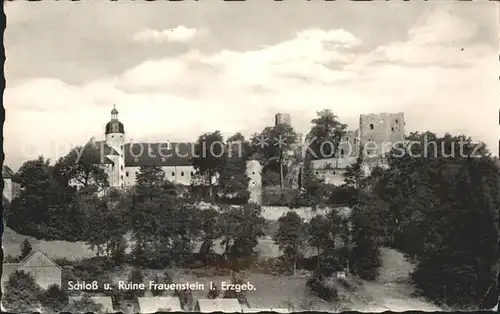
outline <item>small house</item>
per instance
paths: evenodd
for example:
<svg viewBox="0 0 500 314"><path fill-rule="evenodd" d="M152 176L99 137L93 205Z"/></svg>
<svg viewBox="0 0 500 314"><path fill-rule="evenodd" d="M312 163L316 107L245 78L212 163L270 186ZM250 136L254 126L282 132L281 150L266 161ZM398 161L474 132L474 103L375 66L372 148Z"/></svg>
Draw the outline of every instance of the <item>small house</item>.
<svg viewBox="0 0 500 314"><path fill-rule="evenodd" d="M182 309L179 298L175 297L140 297L136 299L138 300L139 313L146 313L167 312L181 312Z"/></svg>
<svg viewBox="0 0 500 314"><path fill-rule="evenodd" d="M36 283L43 289L47 289L49 286L54 285L61 286L62 274L62 269L51 259L39 250L33 250L23 259L18 263L3 263L3 272L1 282L2 286L9 280L9 276L16 271L20 270L30 274L34 277Z"/></svg>
<svg viewBox="0 0 500 314"><path fill-rule="evenodd" d="M242 307L237 299L198 299L195 309L196 312L207 313L218 312L229 313L242 312Z"/></svg>

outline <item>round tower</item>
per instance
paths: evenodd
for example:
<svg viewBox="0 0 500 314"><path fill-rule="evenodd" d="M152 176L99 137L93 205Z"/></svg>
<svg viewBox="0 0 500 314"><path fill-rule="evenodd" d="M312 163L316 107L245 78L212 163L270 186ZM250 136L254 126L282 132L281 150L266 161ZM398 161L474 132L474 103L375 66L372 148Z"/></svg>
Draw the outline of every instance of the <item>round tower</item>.
<svg viewBox="0 0 500 314"><path fill-rule="evenodd" d="M124 185L125 164L124 159L124 146L125 136L124 125L118 119L118 111L114 104L111 114L111 120L106 125L105 132L106 144L115 151L105 152L110 154L107 157L113 161L114 163L109 169L108 177L110 186L117 188L122 188Z"/></svg>
<svg viewBox="0 0 500 314"><path fill-rule="evenodd" d="M262 202L262 166L258 160L250 159L246 162L246 176L250 179L248 185L248 190L250 193L249 203L251 202L260 205Z"/></svg>

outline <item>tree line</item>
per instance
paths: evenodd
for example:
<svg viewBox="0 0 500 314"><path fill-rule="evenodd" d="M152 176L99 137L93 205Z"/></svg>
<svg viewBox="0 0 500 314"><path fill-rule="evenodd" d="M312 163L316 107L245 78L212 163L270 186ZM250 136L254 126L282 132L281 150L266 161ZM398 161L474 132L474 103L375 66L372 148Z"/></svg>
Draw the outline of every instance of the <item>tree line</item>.
<svg viewBox="0 0 500 314"><path fill-rule="evenodd" d="M133 191L125 192L112 191L101 198L95 193L108 185L104 170L98 165L85 160L75 164L75 152L71 152L52 165L43 157L24 163L15 176L21 187L20 195L12 201L5 216L8 226L20 233L40 238L88 242L100 256L108 256L120 264L129 258L142 265L164 265L169 260L190 260L195 242L202 242L197 258L206 264L221 263L213 253L214 240L222 239L223 251L222 260L238 261L238 267L247 265L254 259L257 239L265 234L266 222L262 219L260 206L248 203L248 178L245 174L246 159L253 158L260 160L264 167L263 181L284 188L290 159L297 158L303 164L301 189L296 191L290 207L309 206L329 209L325 215L318 215L306 223L297 215L291 212L280 218L278 232L272 236L283 254L283 261L292 273L305 245L317 249L317 271L323 276L342 268L368 280L376 278L380 262L380 247L384 246L400 250L417 265L412 277L419 293L438 303L463 308L489 307L498 294L496 283L499 264L498 247L500 196L500 179L496 162L485 147L476 150L477 145L467 136L437 135L431 132L409 134L408 140L422 145L401 144L397 153L388 153L386 168L374 167L368 177L364 174L363 165L369 162L362 155L344 171L345 184L336 187L326 184L314 174L311 164L320 154L322 140L335 143L329 155L339 156L338 146L346 128L330 110L319 111L307 139L314 139L306 154L290 155L286 152L294 149L298 137L292 127L284 125L266 128L247 142L240 133L225 141L229 145L243 143L243 156L207 156L193 159L193 166L209 187L210 201L218 206L201 208L188 190L165 180L160 167L141 167ZM219 131L200 135L196 149L216 141L225 142ZM274 139L280 136L290 139L281 145L254 145L263 137ZM132 257L126 257L125 247L132 244ZM70 184L76 181L84 186L78 191ZM213 176L219 178L217 189L211 185ZM430 141L437 143L435 147L426 144Z"/></svg>

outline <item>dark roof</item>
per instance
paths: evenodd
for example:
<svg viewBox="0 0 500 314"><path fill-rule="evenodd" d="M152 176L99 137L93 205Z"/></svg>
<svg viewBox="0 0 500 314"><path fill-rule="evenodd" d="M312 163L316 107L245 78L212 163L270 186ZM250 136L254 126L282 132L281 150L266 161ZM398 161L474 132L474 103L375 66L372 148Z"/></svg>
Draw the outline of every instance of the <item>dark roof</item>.
<svg viewBox="0 0 500 314"><path fill-rule="evenodd" d="M120 133L124 134L124 124L117 120L112 120L106 124L105 130L105 134L114 133Z"/></svg>
<svg viewBox="0 0 500 314"><path fill-rule="evenodd" d="M101 164L113 164L113 161L105 156L112 155L119 155L119 153L108 145L103 141L94 141L92 138L88 143L84 145L83 150L81 157L82 160L90 161Z"/></svg>
<svg viewBox="0 0 500 314"><path fill-rule="evenodd" d="M2 169L2 177L5 179L10 178L11 180L14 175L14 173L11 168L5 165L4 165Z"/></svg>
<svg viewBox="0 0 500 314"><path fill-rule="evenodd" d="M141 143L125 144L124 149L125 167L143 166L188 166L192 165L191 160L194 154L195 147L195 143Z"/></svg>

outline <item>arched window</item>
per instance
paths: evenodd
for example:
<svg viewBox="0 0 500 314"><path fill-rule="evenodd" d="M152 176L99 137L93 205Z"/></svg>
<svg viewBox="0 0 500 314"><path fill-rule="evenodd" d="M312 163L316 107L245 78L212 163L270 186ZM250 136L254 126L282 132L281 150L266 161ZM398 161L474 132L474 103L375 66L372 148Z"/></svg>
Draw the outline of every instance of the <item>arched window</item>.
<svg viewBox="0 0 500 314"><path fill-rule="evenodd" d="M372 131L374 129L374 125L372 124L369 125L369 126Z"/></svg>
<svg viewBox="0 0 500 314"><path fill-rule="evenodd" d="M181 172L181 176L184 176L184 172Z"/></svg>

